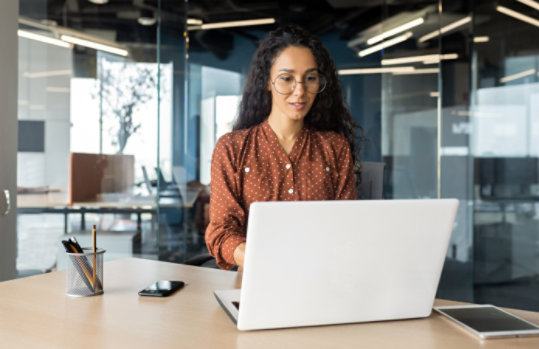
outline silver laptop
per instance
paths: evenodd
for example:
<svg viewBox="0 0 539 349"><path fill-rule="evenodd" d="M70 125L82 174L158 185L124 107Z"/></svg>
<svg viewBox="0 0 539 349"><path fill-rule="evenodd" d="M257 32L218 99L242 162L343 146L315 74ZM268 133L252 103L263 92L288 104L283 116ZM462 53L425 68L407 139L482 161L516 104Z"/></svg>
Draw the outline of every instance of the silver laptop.
<svg viewBox="0 0 539 349"><path fill-rule="evenodd" d="M278 202L259 202L251 205L248 223L245 263L241 290L214 291L216 298L240 330L250 330L349 323L426 317L430 315L458 207L458 200L454 199L416 200L320 201Z"/></svg>

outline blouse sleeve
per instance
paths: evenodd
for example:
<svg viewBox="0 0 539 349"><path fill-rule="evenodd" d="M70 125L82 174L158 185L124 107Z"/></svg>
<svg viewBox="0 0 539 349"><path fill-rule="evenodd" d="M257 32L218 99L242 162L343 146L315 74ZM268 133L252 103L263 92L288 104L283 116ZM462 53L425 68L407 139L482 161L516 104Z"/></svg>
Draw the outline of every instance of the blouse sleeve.
<svg viewBox="0 0 539 349"><path fill-rule="evenodd" d="M357 198L356 185L356 179L354 171L354 167L350 145L346 139L342 139L344 140L344 144L341 149L338 159L337 165L338 173L338 180L335 200L354 200Z"/></svg>
<svg viewBox="0 0 539 349"><path fill-rule="evenodd" d="M211 255L216 258L218 266L224 269L231 269L235 264L233 256L234 251L239 244L246 241L246 234L245 229L246 215L245 211L239 202L240 196L236 179L234 165L234 158L238 154L234 154L231 137L225 135L219 139L214 149L211 165L210 215L210 221L205 234L205 238L208 249Z"/></svg>

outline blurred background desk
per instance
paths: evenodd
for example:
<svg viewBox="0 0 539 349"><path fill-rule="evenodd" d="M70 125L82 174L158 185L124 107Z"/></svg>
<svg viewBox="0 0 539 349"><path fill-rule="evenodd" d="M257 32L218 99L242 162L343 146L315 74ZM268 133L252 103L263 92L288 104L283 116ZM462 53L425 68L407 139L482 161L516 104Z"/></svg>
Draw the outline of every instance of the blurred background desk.
<svg viewBox="0 0 539 349"><path fill-rule="evenodd" d="M102 247L108 249L107 258L132 256L182 262L191 254L199 254L203 247L202 229L195 222L200 213L202 206L198 199L200 193L204 192L203 198L207 197L207 188L199 183L186 181L186 175L177 167L173 177L169 171L165 171L166 181L161 168L155 168L155 173L136 163L132 155L70 153L68 183L62 184L37 186L23 185L17 188L17 268L20 276L52 270L62 262L59 258L63 251L59 241L70 235L76 236L83 243L88 239L92 225L96 224ZM134 169L142 170L143 176Z"/></svg>
<svg viewBox="0 0 539 349"><path fill-rule="evenodd" d="M81 214L81 219L80 230L86 230L85 213L137 214L137 229L140 233L141 221L141 214L146 213L152 214L155 218L158 209L157 198L154 196L140 197L130 197L126 195L117 196L117 201L101 201L73 202L70 206L68 203L68 195L64 192L51 192L53 193L31 194L19 194L17 198L17 213L22 214L56 213L64 215L64 233L68 234L68 214ZM159 207L168 208L192 208L196 200L200 190L196 189L187 189L184 200L171 197L163 197L159 198Z"/></svg>
<svg viewBox="0 0 539 349"><path fill-rule="evenodd" d="M436 313L427 318L406 320L247 332L239 332L213 296L213 290L237 288L241 286L241 273L188 266L170 263L131 258L104 263L104 295L85 298L72 298L65 295L65 272L57 272L0 283L0 336L4 348L126 348L130 349L167 348L282 348L417 348L421 349L468 348L539 348L539 337L501 339L482 341ZM182 280L187 284L185 288L167 298L139 297L136 292L159 279ZM523 311L509 310L514 313L534 323L539 323L539 313ZM456 303L437 299L435 305Z"/></svg>
<svg viewBox="0 0 539 349"><path fill-rule="evenodd" d="M33 215L32 221L36 221L33 227L26 227L19 236L19 245L25 247L24 253L19 255L20 269L24 270L21 274L33 274L56 268L62 269L64 265L62 257L63 252L59 240L74 235L82 243L86 243L90 236L91 225L96 223L102 247L108 250L107 260L132 256L141 256L166 260L171 260L171 254L176 263L188 259L186 245L196 241L200 244L199 232L194 226L194 206L200 192L200 188L185 188L182 197L174 196L159 197L159 203L156 196L133 196L117 193L108 193L97 197L100 201L74 202L69 206L67 192L55 192L35 194L19 194L17 205L18 216ZM52 214L51 219L60 214L64 220L58 221L54 229L44 219L47 215L37 216L41 214ZM198 248L190 254L199 253ZM27 217L20 222L28 222ZM45 266L42 268L36 268L40 264ZM79 217L81 220L72 220Z"/></svg>
<svg viewBox="0 0 539 349"><path fill-rule="evenodd" d="M157 211L157 206L155 198L147 198L150 200L132 201L120 201L116 202L106 201L80 202L75 202L70 205L68 203L67 194L62 192L56 193L34 194L23 194L18 196L17 201L17 210L18 214L32 214L51 213L64 215L64 233L67 234L69 230L69 224L68 219L69 214L81 214L80 227L81 231L87 230L85 216L86 213L111 214L137 214L137 231L141 234L141 214L148 213L155 216Z"/></svg>

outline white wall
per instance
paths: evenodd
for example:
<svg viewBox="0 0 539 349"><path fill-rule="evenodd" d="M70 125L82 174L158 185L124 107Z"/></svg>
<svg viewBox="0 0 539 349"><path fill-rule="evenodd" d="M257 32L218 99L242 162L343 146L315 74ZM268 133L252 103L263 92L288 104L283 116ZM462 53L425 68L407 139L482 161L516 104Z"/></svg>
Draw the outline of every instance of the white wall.
<svg viewBox="0 0 539 349"><path fill-rule="evenodd" d="M45 122L45 153L33 153L23 152L18 154L18 186L42 186L46 185L57 188L66 188L68 180L68 170L70 146L70 82L72 74L72 50L19 37L19 52L18 56L19 66L19 81L18 112L20 120L41 120Z"/></svg>

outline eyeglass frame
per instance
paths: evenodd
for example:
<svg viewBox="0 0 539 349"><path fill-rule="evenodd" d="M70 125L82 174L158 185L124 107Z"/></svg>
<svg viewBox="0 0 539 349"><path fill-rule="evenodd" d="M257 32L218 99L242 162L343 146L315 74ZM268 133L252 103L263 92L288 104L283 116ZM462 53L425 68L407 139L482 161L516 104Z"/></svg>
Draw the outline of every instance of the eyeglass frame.
<svg viewBox="0 0 539 349"><path fill-rule="evenodd" d="M279 77L289 74L290 73L282 73L278 75L271 82L276 92L283 95L287 95L293 93L298 83L305 84L305 81L297 81L294 76L291 76L294 80L291 91L286 93L283 93L279 91L275 85L275 83ZM317 71L318 76L322 78L319 80L324 82L323 86L319 91L314 93L309 91L304 87L305 91L310 92L308 93L318 94L325 90L325 89L327 85L327 80L324 75L318 72Z"/></svg>

